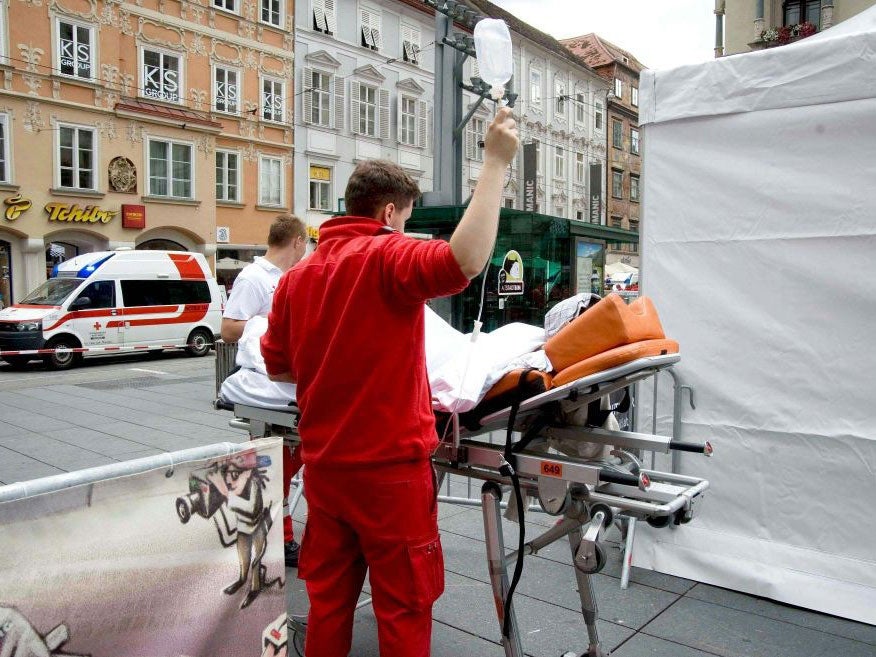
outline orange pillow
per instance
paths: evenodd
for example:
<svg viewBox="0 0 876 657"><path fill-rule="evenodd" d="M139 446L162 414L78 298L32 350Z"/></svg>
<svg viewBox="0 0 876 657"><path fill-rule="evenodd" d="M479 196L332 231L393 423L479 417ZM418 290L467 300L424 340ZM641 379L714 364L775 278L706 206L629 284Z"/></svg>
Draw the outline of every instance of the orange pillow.
<svg viewBox="0 0 876 657"><path fill-rule="evenodd" d="M553 377L553 388L589 375L616 367L643 357L678 353L680 347L676 341L669 339L654 339L623 345L578 362L562 370Z"/></svg>
<svg viewBox="0 0 876 657"><path fill-rule="evenodd" d="M617 294L610 294L566 325L546 342L545 351L556 372L560 372L573 364L623 345L641 341L663 339L665 335L654 306L649 297L641 297L627 305Z"/></svg>

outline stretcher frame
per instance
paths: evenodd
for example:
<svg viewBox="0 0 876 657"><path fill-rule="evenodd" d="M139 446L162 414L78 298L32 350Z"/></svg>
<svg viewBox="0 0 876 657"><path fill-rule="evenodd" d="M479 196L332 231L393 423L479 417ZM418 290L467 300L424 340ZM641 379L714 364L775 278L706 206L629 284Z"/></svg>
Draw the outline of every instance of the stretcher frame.
<svg viewBox="0 0 876 657"><path fill-rule="evenodd" d="M512 486L512 479L518 482L521 490L538 499L544 511L559 518L558 523L524 544L521 556L533 555L553 543L568 536L582 612L588 634L586 657L605 657L596 626L598 609L590 576L600 571L607 561L601 539L617 515L646 521L657 528L691 521L710 483L705 479L643 468L634 452L648 451L664 453L683 451L712 455L709 443L682 442L666 436L565 425L557 419L558 402L570 400L584 405L652 376L678 362L678 353L643 358L573 381L522 401L514 412L510 406L483 417L477 430L462 427L457 413L449 417L450 434L442 440L432 458L442 480L445 474L458 474L483 481L480 502L482 508L489 573L506 657L523 657L524 653L510 594L509 566L517 561L520 550L506 551L501 515L503 490ZM288 444L297 444L298 412L293 406L288 413L235 403L232 426L249 431L252 438L280 434ZM538 450L551 438L574 439L614 446L614 461L592 461ZM483 436L507 427L513 416L513 430L531 440L529 448L515 453L509 464L504 444L483 441ZM306 618L290 617L296 648L306 628ZM299 484L290 505L293 509L303 490ZM478 503L474 500L444 498L451 503Z"/></svg>

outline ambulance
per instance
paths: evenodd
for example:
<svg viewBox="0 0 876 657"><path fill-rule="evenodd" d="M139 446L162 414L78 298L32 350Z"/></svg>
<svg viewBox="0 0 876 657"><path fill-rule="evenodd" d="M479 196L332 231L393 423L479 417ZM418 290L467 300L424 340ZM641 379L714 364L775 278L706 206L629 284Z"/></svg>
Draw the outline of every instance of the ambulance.
<svg viewBox="0 0 876 657"><path fill-rule="evenodd" d="M203 255L198 253L144 250L118 250L79 255L56 266L49 279L18 303L0 311L0 357L14 367L21 367L38 356L52 369L66 369L78 363L83 356L103 355L122 348L160 348L183 347L193 356L207 356L219 333L225 295L216 282ZM51 350L39 355L9 353L36 349Z"/></svg>

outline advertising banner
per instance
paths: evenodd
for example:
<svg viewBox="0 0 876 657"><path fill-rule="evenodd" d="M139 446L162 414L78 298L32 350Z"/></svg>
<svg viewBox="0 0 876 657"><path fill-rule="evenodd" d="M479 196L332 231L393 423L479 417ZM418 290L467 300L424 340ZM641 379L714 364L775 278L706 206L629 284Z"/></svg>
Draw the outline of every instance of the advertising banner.
<svg viewBox="0 0 876 657"><path fill-rule="evenodd" d="M601 209L602 187L602 168L601 164L591 164L590 167L590 222L596 224L602 224L601 219L602 213Z"/></svg>
<svg viewBox="0 0 876 657"><path fill-rule="evenodd" d="M524 211L533 212L537 212L537 147L535 143L523 144L523 187L524 191L523 206Z"/></svg>
<svg viewBox="0 0 876 657"><path fill-rule="evenodd" d="M281 440L263 438L232 454L98 481L0 503L0 652L4 655L65 655L99 657L253 657L287 655L282 525Z"/></svg>

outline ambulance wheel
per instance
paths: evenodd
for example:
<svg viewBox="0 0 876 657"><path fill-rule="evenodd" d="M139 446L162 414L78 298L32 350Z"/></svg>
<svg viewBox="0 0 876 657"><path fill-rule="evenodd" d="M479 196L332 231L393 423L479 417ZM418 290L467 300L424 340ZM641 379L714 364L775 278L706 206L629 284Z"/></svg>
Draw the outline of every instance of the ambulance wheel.
<svg viewBox="0 0 876 657"><path fill-rule="evenodd" d="M196 357L206 356L210 351L213 341L213 335L205 329L200 328L192 331L187 340L187 353Z"/></svg>
<svg viewBox="0 0 876 657"><path fill-rule="evenodd" d="M58 351L45 357L44 361L49 369L56 370L63 370L70 369L81 361L82 355L71 351ZM68 350L81 347L76 339L71 336L65 336L63 335L52 338L45 344L44 348L57 350L66 349Z"/></svg>
<svg viewBox="0 0 876 657"><path fill-rule="evenodd" d="M31 358L27 356L4 356L3 359L13 370L25 370Z"/></svg>

